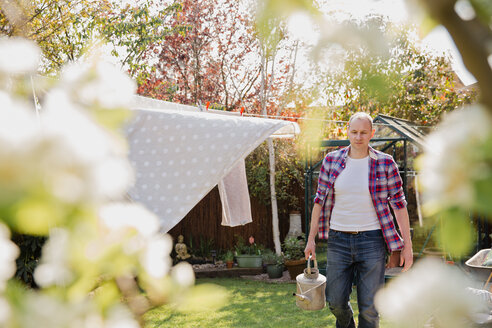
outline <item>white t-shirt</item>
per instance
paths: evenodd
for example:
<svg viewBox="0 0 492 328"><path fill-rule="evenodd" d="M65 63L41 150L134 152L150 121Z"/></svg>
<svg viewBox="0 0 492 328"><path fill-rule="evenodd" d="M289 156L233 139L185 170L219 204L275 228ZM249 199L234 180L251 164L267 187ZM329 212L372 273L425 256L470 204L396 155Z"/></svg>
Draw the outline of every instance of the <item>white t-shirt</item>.
<svg viewBox="0 0 492 328"><path fill-rule="evenodd" d="M345 169L341 172L335 181L334 188L335 198L334 207L331 214L330 225L330 229L342 231L363 231L381 229L369 190L369 156L361 159L354 159L347 156Z"/></svg>

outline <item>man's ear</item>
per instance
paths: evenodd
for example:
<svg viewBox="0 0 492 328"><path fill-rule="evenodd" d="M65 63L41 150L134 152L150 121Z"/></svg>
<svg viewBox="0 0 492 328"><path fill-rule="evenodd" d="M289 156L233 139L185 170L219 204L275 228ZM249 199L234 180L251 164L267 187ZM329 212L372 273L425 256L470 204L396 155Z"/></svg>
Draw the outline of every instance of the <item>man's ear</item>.
<svg viewBox="0 0 492 328"><path fill-rule="evenodd" d="M373 138L375 134L375 129L373 129L371 134L371 138Z"/></svg>

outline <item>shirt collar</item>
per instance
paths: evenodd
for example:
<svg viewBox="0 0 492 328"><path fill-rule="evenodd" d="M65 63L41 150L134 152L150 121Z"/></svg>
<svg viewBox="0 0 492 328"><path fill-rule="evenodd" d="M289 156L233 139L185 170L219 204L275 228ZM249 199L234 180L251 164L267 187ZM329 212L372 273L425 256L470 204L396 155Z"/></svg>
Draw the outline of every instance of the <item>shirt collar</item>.
<svg viewBox="0 0 492 328"><path fill-rule="evenodd" d="M342 156L343 160L346 160L347 157L351 146L350 145L342 149ZM369 157L374 160L377 160L377 155L375 150L370 146L369 147Z"/></svg>

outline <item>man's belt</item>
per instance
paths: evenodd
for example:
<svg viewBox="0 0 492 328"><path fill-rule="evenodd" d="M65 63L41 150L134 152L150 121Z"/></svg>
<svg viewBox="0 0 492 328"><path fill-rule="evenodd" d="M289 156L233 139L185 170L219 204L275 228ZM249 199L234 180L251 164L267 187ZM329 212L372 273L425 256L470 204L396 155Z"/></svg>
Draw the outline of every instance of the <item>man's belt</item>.
<svg viewBox="0 0 492 328"><path fill-rule="evenodd" d="M343 233L349 234L353 234L355 235L360 233L364 231L343 231L332 229L330 230Z"/></svg>

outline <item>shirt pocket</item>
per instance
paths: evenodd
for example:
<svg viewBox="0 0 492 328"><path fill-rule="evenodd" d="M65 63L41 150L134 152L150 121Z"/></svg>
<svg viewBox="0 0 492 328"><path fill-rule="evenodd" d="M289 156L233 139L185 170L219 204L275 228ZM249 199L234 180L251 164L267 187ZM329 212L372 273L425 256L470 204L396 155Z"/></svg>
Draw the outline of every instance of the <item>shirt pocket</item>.
<svg viewBox="0 0 492 328"><path fill-rule="evenodd" d="M388 189L388 180L384 172L377 172L376 181L375 180L376 188L376 196L377 198L386 202L388 201L389 194Z"/></svg>

